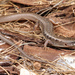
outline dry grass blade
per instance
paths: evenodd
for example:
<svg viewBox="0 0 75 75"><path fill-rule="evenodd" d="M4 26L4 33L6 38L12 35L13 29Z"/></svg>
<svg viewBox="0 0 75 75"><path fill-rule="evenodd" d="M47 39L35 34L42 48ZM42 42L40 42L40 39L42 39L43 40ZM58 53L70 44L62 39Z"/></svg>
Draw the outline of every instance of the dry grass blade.
<svg viewBox="0 0 75 75"><path fill-rule="evenodd" d="M75 21L71 21L73 22L70 22L62 24L59 25L59 23L56 27L55 25L54 28L61 26L67 25L73 23L75 23Z"/></svg>
<svg viewBox="0 0 75 75"><path fill-rule="evenodd" d="M11 75L6 71L8 70L4 69L1 65L0 68L1 68L9 75Z"/></svg>
<svg viewBox="0 0 75 75"><path fill-rule="evenodd" d="M15 44L11 46L2 52L1 54L7 54L12 51L18 48L18 47L14 49L14 46L21 42L20 40L19 42L18 42Z"/></svg>

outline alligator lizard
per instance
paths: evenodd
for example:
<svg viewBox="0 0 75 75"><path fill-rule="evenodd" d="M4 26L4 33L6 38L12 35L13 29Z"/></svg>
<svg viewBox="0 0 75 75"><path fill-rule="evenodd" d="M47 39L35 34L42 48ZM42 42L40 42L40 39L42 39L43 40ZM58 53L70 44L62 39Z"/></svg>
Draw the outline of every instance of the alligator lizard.
<svg viewBox="0 0 75 75"><path fill-rule="evenodd" d="M27 19L31 20L36 21L38 20L40 23L39 27L40 27L44 36L49 40L50 40L50 43L52 46L59 47L71 48L75 47L75 38L74 40L72 39L73 40L69 39L64 39L66 38L63 39L54 35L53 30L53 24L47 19L43 17L42 17L39 15L32 13L22 13L20 14L15 14L11 15L3 16L0 17L0 23L9 22L9 21L13 21L21 19ZM7 41L6 41L7 43L9 42ZM10 40L9 43L10 45Z"/></svg>

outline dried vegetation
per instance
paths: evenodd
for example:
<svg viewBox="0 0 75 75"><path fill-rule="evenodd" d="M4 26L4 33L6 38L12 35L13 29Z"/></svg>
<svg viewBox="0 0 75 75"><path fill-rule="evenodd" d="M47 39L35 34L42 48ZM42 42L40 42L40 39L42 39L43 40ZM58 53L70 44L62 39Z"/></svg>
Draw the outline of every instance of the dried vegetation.
<svg viewBox="0 0 75 75"><path fill-rule="evenodd" d="M74 50L69 50L57 48L52 49L53 47L52 48L48 48L45 50L43 49L44 41L45 43L44 37L41 33L41 31L38 26L36 30L33 29L35 24L37 24L33 21L26 20L20 21L20 19L17 21L5 23L1 23L0 26L0 32L11 39L15 44L10 46L7 44L1 41L0 44L0 50L1 48L0 55L0 74L11 75L19 75L20 73L20 69L23 68L30 70L28 71L32 71L38 75L75 75L75 67L73 67L69 64L68 64L64 58L68 56L69 57L75 57L75 52ZM55 22L54 25L55 30L54 30L56 34L61 35L65 37L74 37L75 39L75 0L64 0L63 3L62 3L53 10L46 18L52 19ZM27 0L25 1L29 1L29 4L24 5L16 3L10 2L14 0L8 1L4 0L0 2L0 16L18 13L30 12L36 13L40 10L47 7L52 6L59 2L61 0L53 0L47 1L41 0L38 2L35 0L31 1ZM30 60L23 56L21 54L17 49L18 48L14 48L14 45L17 45L16 44L24 50L29 56L34 58L37 59L42 60L47 62L48 63L44 63ZM74 63L75 65L75 58L74 59L71 63L71 64ZM59 24L55 24L57 21L58 23ZM36 1L36 5L34 4ZM17 0L15 0L16 2ZM21 1L19 0L17 1ZM23 3L22 1L21 3ZM63 53L65 54L62 54Z"/></svg>

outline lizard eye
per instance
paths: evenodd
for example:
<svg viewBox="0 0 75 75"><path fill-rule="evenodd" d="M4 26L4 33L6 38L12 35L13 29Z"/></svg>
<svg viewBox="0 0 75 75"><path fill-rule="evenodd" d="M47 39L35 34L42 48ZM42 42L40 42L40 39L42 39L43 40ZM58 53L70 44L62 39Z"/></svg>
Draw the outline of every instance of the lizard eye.
<svg viewBox="0 0 75 75"><path fill-rule="evenodd" d="M66 44L65 42L65 46L69 46Z"/></svg>
<svg viewBox="0 0 75 75"><path fill-rule="evenodd" d="M70 45L65 43L65 46L68 46L66 47L70 46L72 45Z"/></svg>

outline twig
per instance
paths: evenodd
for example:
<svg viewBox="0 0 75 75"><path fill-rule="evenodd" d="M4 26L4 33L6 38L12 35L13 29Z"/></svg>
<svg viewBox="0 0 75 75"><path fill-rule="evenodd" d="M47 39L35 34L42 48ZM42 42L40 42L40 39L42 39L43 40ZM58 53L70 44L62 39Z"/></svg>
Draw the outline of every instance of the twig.
<svg viewBox="0 0 75 75"><path fill-rule="evenodd" d="M55 28L61 26L63 26L69 24L74 23L75 21L71 21L73 22L69 22L59 25L53 27Z"/></svg>
<svg viewBox="0 0 75 75"><path fill-rule="evenodd" d="M53 7L48 7L48 8L43 9L38 12L36 14L43 15L45 12L47 16L48 14L52 9L58 6L59 4L63 2L63 0L62 0L53 6ZM42 13L41 12L42 12ZM47 12L47 13L46 12ZM39 14L40 13L40 14Z"/></svg>
<svg viewBox="0 0 75 75"><path fill-rule="evenodd" d="M1 65L0 68L1 68L9 75L11 75L6 71L8 70L4 69Z"/></svg>

